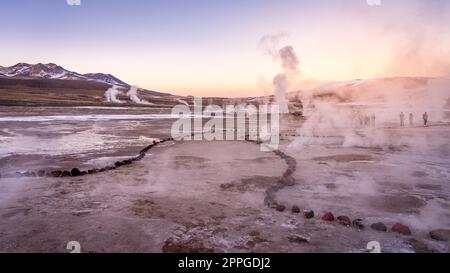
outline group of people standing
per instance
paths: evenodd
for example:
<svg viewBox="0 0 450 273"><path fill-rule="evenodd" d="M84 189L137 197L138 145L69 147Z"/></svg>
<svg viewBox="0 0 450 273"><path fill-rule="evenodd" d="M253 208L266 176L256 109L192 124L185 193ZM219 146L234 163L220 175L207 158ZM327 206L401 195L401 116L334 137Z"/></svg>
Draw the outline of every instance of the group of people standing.
<svg viewBox="0 0 450 273"><path fill-rule="evenodd" d="M405 115L402 111L400 114L400 126L403 127L405 126ZM428 124L428 113L426 112L422 115L424 126L427 126ZM410 113L409 116L409 125L412 126L414 125L414 117L413 113Z"/></svg>

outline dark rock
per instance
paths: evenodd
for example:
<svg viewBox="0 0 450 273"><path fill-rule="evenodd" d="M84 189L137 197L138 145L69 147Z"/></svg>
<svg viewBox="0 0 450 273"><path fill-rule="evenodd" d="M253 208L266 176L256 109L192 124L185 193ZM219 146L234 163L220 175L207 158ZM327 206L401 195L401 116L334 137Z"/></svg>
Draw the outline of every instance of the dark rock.
<svg viewBox="0 0 450 273"><path fill-rule="evenodd" d="M303 213L304 218L306 219L310 219L314 218L315 214L314 215L314 211L310 210L304 210Z"/></svg>
<svg viewBox="0 0 450 273"><path fill-rule="evenodd" d="M286 208L284 205L277 205L276 210L280 212L284 212Z"/></svg>
<svg viewBox="0 0 450 273"><path fill-rule="evenodd" d="M70 177L71 176L71 172L70 172L66 170L67 171L63 171L61 175L61 177Z"/></svg>
<svg viewBox="0 0 450 273"><path fill-rule="evenodd" d="M86 171L81 171L80 174L80 176L84 176L88 174Z"/></svg>
<svg viewBox="0 0 450 273"><path fill-rule="evenodd" d="M117 169L116 168L115 166L114 166L108 166L104 168L108 171Z"/></svg>
<svg viewBox="0 0 450 273"><path fill-rule="evenodd" d="M293 173L293 171L289 169L288 169L283 173L283 177L288 177L292 175Z"/></svg>
<svg viewBox="0 0 450 273"><path fill-rule="evenodd" d="M88 174L95 174L99 172L99 170L97 169L90 169L89 171L88 169Z"/></svg>
<svg viewBox="0 0 450 273"><path fill-rule="evenodd" d="M361 219L356 219L352 222L352 226L357 229L362 230L365 228L364 223L363 225L363 220Z"/></svg>
<svg viewBox="0 0 450 273"><path fill-rule="evenodd" d="M387 232L387 228L385 224L381 222L377 222L379 223L375 223L371 225L371 228L377 231L386 232Z"/></svg>
<svg viewBox="0 0 450 273"><path fill-rule="evenodd" d="M156 145L157 143L156 139L155 141L154 139L153 144Z"/></svg>
<svg viewBox="0 0 450 273"><path fill-rule="evenodd" d="M117 163L116 161L114 165L117 167L123 166L123 163L118 161Z"/></svg>
<svg viewBox="0 0 450 273"><path fill-rule="evenodd" d="M80 175L81 173L81 171L77 168L73 168L71 171L71 176L75 177Z"/></svg>
<svg viewBox="0 0 450 273"><path fill-rule="evenodd" d="M341 225L348 226L352 225L351 224L351 221L349 217L345 216L341 216L337 217L337 219Z"/></svg>
<svg viewBox="0 0 450 273"><path fill-rule="evenodd" d="M61 176L63 172L61 171L52 171L51 174L52 177L60 177Z"/></svg>
<svg viewBox="0 0 450 273"><path fill-rule="evenodd" d="M46 175L46 171L44 170L39 170L37 174L38 174L39 177L44 177Z"/></svg>
<svg viewBox="0 0 450 273"><path fill-rule="evenodd" d="M132 164L132 161L128 159L123 161L122 160L123 165L127 165Z"/></svg>
<svg viewBox="0 0 450 273"><path fill-rule="evenodd" d="M291 210L293 214L294 213L297 214L301 212L300 208L297 206L292 206Z"/></svg>
<svg viewBox="0 0 450 273"><path fill-rule="evenodd" d="M34 177L37 175L33 172L26 172L22 174L24 175L22 176L30 177Z"/></svg>
<svg viewBox="0 0 450 273"><path fill-rule="evenodd" d="M334 215L330 212L329 212L325 214L324 214L322 218L322 220L331 222L335 220L335 219Z"/></svg>
<svg viewBox="0 0 450 273"><path fill-rule="evenodd" d="M430 237L435 240L442 241L450 241L450 230L448 229L437 229L439 230L434 230L430 232Z"/></svg>
<svg viewBox="0 0 450 273"><path fill-rule="evenodd" d="M397 223L392 227L392 231L398 233L402 234L403 235L410 235L412 234L410 228L406 226L399 223Z"/></svg>

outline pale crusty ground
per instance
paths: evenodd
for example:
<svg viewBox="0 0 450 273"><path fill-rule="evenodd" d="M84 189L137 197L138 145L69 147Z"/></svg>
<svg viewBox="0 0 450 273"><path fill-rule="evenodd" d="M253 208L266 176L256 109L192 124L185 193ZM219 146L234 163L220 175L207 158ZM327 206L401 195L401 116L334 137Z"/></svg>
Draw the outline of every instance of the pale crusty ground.
<svg viewBox="0 0 450 273"><path fill-rule="evenodd" d="M258 145L244 142L169 142L151 150L144 160L117 170L89 176L70 178L0 178L0 252L69 252L65 248L68 241L80 241L83 252L351 252L364 252L368 242L375 240L380 242L384 252L449 252L449 243L432 241L427 234L432 229L450 227L449 203L450 151L448 141L450 130L448 126L436 126L428 128L379 129L405 139L404 143L379 148L355 147L342 147L341 138L328 138L300 149L290 146L295 137L285 134L280 149L297 159L296 184L277 193L277 200L288 208L285 212L279 212L264 206L265 190L276 182L286 168L285 162L274 154L261 152ZM168 121L106 121L98 122L3 124L2 134L16 142L16 136L33 137L37 142L60 139L72 134L82 145L74 147L69 146L70 154L21 153L8 155L0 159L0 173L31 167L67 167L79 164L86 167L97 164L91 160L113 163L116 157L135 155L151 138L168 136ZM363 219L367 229L361 231L320 220L321 215L328 211L341 215ZM384 221L390 227L395 221L409 225L413 232L412 236L375 232L367 226L378 221ZM300 215L289 212L292 204L304 209L313 209L316 213L316 219L306 220ZM99 136L109 141L97 151L91 151L91 142ZM414 144L417 137L424 140L419 146ZM7 143L2 150L9 152Z"/></svg>

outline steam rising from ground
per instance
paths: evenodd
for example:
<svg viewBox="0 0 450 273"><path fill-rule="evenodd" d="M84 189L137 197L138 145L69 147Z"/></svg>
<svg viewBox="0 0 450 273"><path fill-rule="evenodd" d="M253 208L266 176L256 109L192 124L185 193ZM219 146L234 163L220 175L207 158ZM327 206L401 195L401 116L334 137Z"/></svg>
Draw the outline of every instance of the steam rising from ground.
<svg viewBox="0 0 450 273"><path fill-rule="evenodd" d="M124 103L124 101L121 101L119 98L118 100L118 95L124 94L119 90L117 86L114 86L110 88L105 92L105 95L107 102L118 103Z"/></svg>
<svg viewBox="0 0 450 273"><path fill-rule="evenodd" d="M275 76L273 80L273 84L275 88L274 94L276 99L276 103L279 105L280 113L288 113L288 101L286 97L286 94L293 80L298 73L299 60L295 52L293 47L289 45L285 46L280 49L277 49L277 45L281 39L286 35L283 34L279 34L275 35L268 35L263 37L260 41L260 45L264 50L268 54L274 58L274 60L279 61L281 65L283 72Z"/></svg>
<svg viewBox="0 0 450 273"><path fill-rule="evenodd" d="M118 98L119 95L124 95L128 96L132 102L133 101L135 103L145 105L154 105L154 104L147 101L139 98L138 93L138 88L134 86L130 88L128 92L125 94L121 90L120 91L118 86L114 86L110 88L105 92L105 95L107 102L118 103L126 103Z"/></svg>
<svg viewBox="0 0 450 273"><path fill-rule="evenodd" d="M344 138L343 146L357 146L380 147L398 144L414 145L419 143L412 139L402 139L386 135L384 131L375 129L379 127L400 127L400 113L403 112L405 116L405 125L409 127L409 118L411 113L413 126L423 126L422 114L427 112L431 123L445 122L449 120L450 80L442 78L392 78L384 79L345 82L328 84L305 92L300 93L305 106L304 113L307 119L298 131L301 136L292 143L290 148L300 148L307 144L318 144L323 141L323 137L338 136Z"/></svg>
<svg viewBox="0 0 450 273"><path fill-rule="evenodd" d="M131 87L129 91L128 91L126 95L134 102L138 104L150 105L154 105L153 104L145 100L140 99L138 96L138 88L134 86L132 87Z"/></svg>

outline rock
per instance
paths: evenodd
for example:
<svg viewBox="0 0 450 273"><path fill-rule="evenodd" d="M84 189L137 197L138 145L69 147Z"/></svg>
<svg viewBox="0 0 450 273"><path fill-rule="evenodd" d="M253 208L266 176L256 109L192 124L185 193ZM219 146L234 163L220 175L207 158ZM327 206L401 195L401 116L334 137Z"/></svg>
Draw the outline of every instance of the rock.
<svg viewBox="0 0 450 273"><path fill-rule="evenodd" d="M406 226L399 223L397 223L392 227L392 231L398 233L399 233L403 235L411 235L411 230Z"/></svg>
<svg viewBox="0 0 450 273"><path fill-rule="evenodd" d="M115 162L114 164L117 168L118 167L125 165L123 163L118 161L119 162Z"/></svg>
<svg viewBox="0 0 450 273"><path fill-rule="evenodd" d="M296 214L300 213L300 208L297 206L292 206L291 210L293 214L294 213Z"/></svg>
<svg viewBox="0 0 450 273"><path fill-rule="evenodd" d="M80 174L80 176L84 176L88 174L86 171L81 171Z"/></svg>
<svg viewBox="0 0 450 273"><path fill-rule="evenodd" d="M34 177L37 175L33 172L26 172L22 175L24 176L29 177Z"/></svg>
<svg viewBox="0 0 450 273"><path fill-rule="evenodd" d="M437 229L439 230L434 230L430 232L430 237L435 240L442 241L450 241L450 230L446 229Z"/></svg>
<svg viewBox="0 0 450 273"><path fill-rule="evenodd" d="M70 177L71 176L71 172L70 172L66 170L67 171L63 171L61 175L61 177Z"/></svg>
<svg viewBox="0 0 450 273"><path fill-rule="evenodd" d="M153 143L155 146L157 144L156 140L154 140Z"/></svg>
<svg viewBox="0 0 450 273"><path fill-rule="evenodd" d="M125 165L129 165L132 164L132 160L126 159L128 160L124 160L122 163Z"/></svg>
<svg viewBox="0 0 450 273"><path fill-rule="evenodd" d="M277 205L276 210L280 212L284 212L286 208L284 205Z"/></svg>
<svg viewBox="0 0 450 273"><path fill-rule="evenodd" d="M364 223L363 225L363 220L361 219L356 219L352 222L352 226L357 229L362 230L365 228Z"/></svg>
<svg viewBox="0 0 450 273"><path fill-rule="evenodd" d="M52 177L60 177L61 176L63 172L61 171L52 171L51 174Z"/></svg>
<svg viewBox="0 0 450 273"><path fill-rule="evenodd" d="M97 169L90 169L89 171L88 169L88 174L95 174L99 172L99 170Z"/></svg>
<svg viewBox="0 0 450 273"><path fill-rule="evenodd" d="M412 248L414 249L415 253L438 253L438 251L434 249L429 247L428 245L421 241L419 241L416 239L411 239L408 241Z"/></svg>
<svg viewBox="0 0 450 273"><path fill-rule="evenodd" d="M385 224L381 222L377 222L379 223L375 223L371 225L371 228L377 231L386 232L387 232L387 228Z"/></svg>
<svg viewBox="0 0 450 273"><path fill-rule="evenodd" d="M315 214L314 215L314 211L310 210L304 210L303 213L304 218L306 219L310 219L314 218Z"/></svg>
<svg viewBox="0 0 450 273"><path fill-rule="evenodd" d="M289 177L285 177L285 184L288 186L294 186L295 184L295 179L291 176L287 176Z"/></svg>
<svg viewBox="0 0 450 273"><path fill-rule="evenodd" d="M44 170L39 170L37 174L38 174L39 177L44 177L46 175L46 171Z"/></svg>
<svg viewBox="0 0 450 273"><path fill-rule="evenodd" d="M322 218L322 220L331 222L335 220L335 219L334 215L330 212L329 212L325 214L324 214Z"/></svg>
<svg viewBox="0 0 450 273"><path fill-rule="evenodd" d="M292 243L296 243L300 244L309 243L309 240L308 239L298 235L288 236L288 241Z"/></svg>
<svg viewBox="0 0 450 273"><path fill-rule="evenodd" d="M117 168L114 166L109 166L105 167L106 171L114 170Z"/></svg>
<svg viewBox="0 0 450 273"><path fill-rule="evenodd" d="M351 224L351 221L349 217L345 216L341 216L337 217L337 219L341 225L348 226L352 225Z"/></svg>
<svg viewBox="0 0 450 273"><path fill-rule="evenodd" d="M292 175L293 173L293 171L289 169L288 169L284 172L283 177L288 177Z"/></svg>
<svg viewBox="0 0 450 273"><path fill-rule="evenodd" d="M71 171L71 176L75 177L80 175L81 173L81 171L77 168L73 168Z"/></svg>

